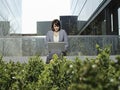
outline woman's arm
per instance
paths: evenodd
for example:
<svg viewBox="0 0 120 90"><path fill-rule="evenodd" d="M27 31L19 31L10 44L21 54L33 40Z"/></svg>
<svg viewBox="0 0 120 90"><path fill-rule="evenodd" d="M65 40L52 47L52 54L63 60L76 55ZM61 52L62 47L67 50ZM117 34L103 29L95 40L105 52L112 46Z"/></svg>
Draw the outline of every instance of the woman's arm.
<svg viewBox="0 0 120 90"><path fill-rule="evenodd" d="M64 37L65 47L65 51L67 51L68 47L68 38L67 34L65 30L63 30L64 34L63 32Z"/></svg>
<svg viewBox="0 0 120 90"><path fill-rule="evenodd" d="M49 38L49 31L48 31L45 38L45 46L48 50L48 46Z"/></svg>

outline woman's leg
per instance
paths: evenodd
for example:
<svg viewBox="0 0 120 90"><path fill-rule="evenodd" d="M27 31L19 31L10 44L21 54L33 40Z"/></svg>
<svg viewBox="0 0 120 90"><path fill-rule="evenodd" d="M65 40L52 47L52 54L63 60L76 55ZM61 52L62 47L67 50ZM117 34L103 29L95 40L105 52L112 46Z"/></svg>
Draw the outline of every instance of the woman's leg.
<svg viewBox="0 0 120 90"><path fill-rule="evenodd" d="M54 54L57 54L60 59L63 55L63 53L59 52L52 52L47 55L46 64L49 64L51 59L52 59Z"/></svg>

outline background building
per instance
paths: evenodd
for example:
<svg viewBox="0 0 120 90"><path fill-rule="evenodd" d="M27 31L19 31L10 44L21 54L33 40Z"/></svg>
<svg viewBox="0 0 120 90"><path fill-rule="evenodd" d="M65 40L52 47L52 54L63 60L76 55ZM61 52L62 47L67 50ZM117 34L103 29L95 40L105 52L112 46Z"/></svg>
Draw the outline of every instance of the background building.
<svg viewBox="0 0 120 90"><path fill-rule="evenodd" d="M51 30L51 21L38 21L37 24L37 34L40 35L47 35L45 34L49 31L47 30Z"/></svg>
<svg viewBox="0 0 120 90"><path fill-rule="evenodd" d="M64 30L65 29L68 35L76 35L78 33L77 24L77 16L60 16L61 26Z"/></svg>
<svg viewBox="0 0 120 90"><path fill-rule="evenodd" d="M0 36L5 36L9 35L10 25L11 24L7 21L0 21Z"/></svg>
<svg viewBox="0 0 120 90"><path fill-rule="evenodd" d="M92 0L92 3L91 0L71 0L71 7L72 15L77 15L78 17L79 25L81 25L83 26L79 28L79 34L86 35L120 35L120 0ZM80 22L82 21L85 21L84 25Z"/></svg>
<svg viewBox="0 0 120 90"><path fill-rule="evenodd" d="M21 31L21 27L22 25L21 24L22 20L21 22L22 12L22 0L11 0L13 1L9 0L0 0L0 23L1 23L4 23L4 27L3 28L3 24L1 28L1 24L0 24L0 28L1 32L0 30L1 33L5 27L8 27L8 24L9 23L9 28L8 28L9 32L8 30L9 33L7 34L12 33L21 33L22 29ZM8 23L7 23L5 22L9 22Z"/></svg>

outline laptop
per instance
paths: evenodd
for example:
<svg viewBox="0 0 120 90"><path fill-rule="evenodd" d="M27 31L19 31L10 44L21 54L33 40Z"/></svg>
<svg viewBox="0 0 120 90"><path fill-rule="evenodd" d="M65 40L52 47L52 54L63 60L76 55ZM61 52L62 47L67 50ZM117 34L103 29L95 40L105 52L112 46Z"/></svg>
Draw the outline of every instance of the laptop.
<svg viewBox="0 0 120 90"><path fill-rule="evenodd" d="M51 52L61 52L65 50L65 42L48 42L48 51Z"/></svg>

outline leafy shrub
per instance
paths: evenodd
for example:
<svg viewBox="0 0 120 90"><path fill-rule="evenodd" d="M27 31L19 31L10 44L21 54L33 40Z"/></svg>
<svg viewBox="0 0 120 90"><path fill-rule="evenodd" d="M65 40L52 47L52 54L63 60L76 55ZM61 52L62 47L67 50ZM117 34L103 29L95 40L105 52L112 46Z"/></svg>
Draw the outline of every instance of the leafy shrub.
<svg viewBox="0 0 120 90"><path fill-rule="evenodd" d="M101 49L98 45L96 46L99 53L95 59L91 59L87 58L84 60L82 60L78 57L75 58L75 60L68 60L68 59L64 57L62 58L58 58L57 54L53 56L53 60L51 60L50 64L45 64L42 59L38 56L31 57L28 62L29 63L22 63L18 62L16 63L12 61L11 61L7 63L4 61L2 57L0 57L0 90L120 90L120 56L118 56L116 57L116 61L111 60L110 57L110 48L106 47L107 48Z"/></svg>

